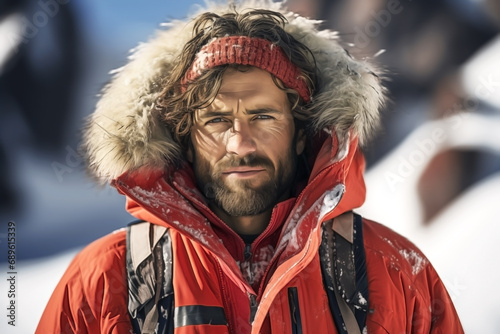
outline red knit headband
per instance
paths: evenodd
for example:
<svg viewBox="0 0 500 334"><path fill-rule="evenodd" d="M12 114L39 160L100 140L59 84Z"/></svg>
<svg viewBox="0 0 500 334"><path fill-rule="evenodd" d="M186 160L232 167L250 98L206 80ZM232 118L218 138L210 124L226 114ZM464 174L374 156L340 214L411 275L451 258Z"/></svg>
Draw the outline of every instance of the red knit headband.
<svg viewBox="0 0 500 334"><path fill-rule="evenodd" d="M310 101L310 93L305 81L301 76L301 72L299 68L292 63L279 46L273 44L267 40L259 38L252 38L244 36L226 36L228 37L217 38L202 47L196 56L191 66L186 73L182 81L183 85L196 79L203 74L205 70L221 65L230 64L237 64L254 66L267 71L274 75L282 81L286 87L296 90L306 103Z"/></svg>

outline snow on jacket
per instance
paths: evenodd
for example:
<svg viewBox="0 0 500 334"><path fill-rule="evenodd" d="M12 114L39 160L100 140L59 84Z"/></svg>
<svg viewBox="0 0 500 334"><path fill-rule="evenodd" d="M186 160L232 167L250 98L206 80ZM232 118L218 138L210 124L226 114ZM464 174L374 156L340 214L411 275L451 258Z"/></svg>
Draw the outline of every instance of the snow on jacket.
<svg viewBox="0 0 500 334"><path fill-rule="evenodd" d="M162 125L154 105L161 89L157 83L169 72L173 60L189 37L193 22L172 22L169 28L135 50L128 64L116 72L112 81L104 90L86 133L86 144L91 168L103 182L111 182L127 199L127 209L135 218L170 228L172 242L174 271L175 307L198 305L223 308L227 324L179 326L174 333L292 333L292 319L288 294L289 288L296 288L303 333L336 333L322 278L319 255L323 223L361 206L365 197L364 158L359 148L367 139L377 124L384 91L372 67L350 57L338 43L334 33L315 30L318 22L287 12L280 3L252 1L237 7L264 7L282 12L289 20L286 30L312 50L321 71L322 88L313 95L314 117L310 121L316 133L306 154L311 164L311 172L304 188L298 190L296 196L275 206L269 226L252 245L252 262L265 262L256 283L251 285L241 269L245 260L244 241L211 212L201 193L197 190L191 168L183 159L180 149ZM364 219L363 230L369 291L369 311L365 327L368 333L463 333L460 322L443 284L427 259L413 244L380 224ZM128 309L127 276L125 266L126 240L124 231L118 231L92 243L76 256L53 293L37 328L37 333L131 333L132 329ZM216 12L228 11L226 7L210 4L208 10ZM257 306L251 323L251 306Z"/></svg>

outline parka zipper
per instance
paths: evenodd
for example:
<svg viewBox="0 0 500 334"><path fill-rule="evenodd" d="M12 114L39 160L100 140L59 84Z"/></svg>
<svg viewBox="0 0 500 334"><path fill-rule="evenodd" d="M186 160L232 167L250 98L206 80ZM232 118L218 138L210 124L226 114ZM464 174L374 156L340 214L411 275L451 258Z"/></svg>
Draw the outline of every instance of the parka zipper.
<svg viewBox="0 0 500 334"><path fill-rule="evenodd" d="M245 261L249 261L252 256L251 248L251 244L246 244L244 250L244 259Z"/></svg>
<svg viewBox="0 0 500 334"><path fill-rule="evenodd" d="M289 287L288 290L289 305L290 309L291 322L292 334L303 334L302 327L300 311L298 296L297 288L295 287Z"/></svg>

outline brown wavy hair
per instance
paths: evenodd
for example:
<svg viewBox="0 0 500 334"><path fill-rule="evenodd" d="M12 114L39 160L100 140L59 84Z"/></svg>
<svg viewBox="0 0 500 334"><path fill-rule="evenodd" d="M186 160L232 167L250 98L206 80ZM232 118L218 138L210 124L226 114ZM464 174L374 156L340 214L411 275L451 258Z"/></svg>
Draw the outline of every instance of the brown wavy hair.
<svg viewBox="0 0 500 334"><path fill-rule="evenodd" d="M313 54L306 46L299 42L283 29L288 20L281 14L273 11L260 9L254 9L239 13L235 9L231 12L221 15L209 12L201 14L195 20L192 39L188 41L177 58L168 78L165 78L164 88L156 104L156 109L160 111L167 127L176 142L186 149L189 141L189 136L193 122L194 111L208 106L215 98L221 86L223 73L230 67L243 71L247 66L237 65L222 65L209 69L193 82L182 89L181 81L193 62L200 49L214 38L228 36L244 36L265 39L280 47L288 57L301 71L301 75L305 80L312 96L317 83L317 70ZM285 87L280 80L273 76L274 83L286 92L295 118L299 123L306 121L305 104L296 91Z"/></svg>

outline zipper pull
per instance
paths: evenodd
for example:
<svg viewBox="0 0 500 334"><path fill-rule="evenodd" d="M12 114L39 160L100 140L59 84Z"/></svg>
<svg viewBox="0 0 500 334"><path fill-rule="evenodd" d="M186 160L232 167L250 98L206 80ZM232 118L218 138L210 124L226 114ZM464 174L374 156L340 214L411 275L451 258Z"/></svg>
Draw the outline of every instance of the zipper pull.
<svg viewBox="0 0 500 334"><path fill-rule="evenodd" d="M251 244L247 244L245 245L244 254L244 260L247 261L251 258L252 255L251 250Z"/></svg>

